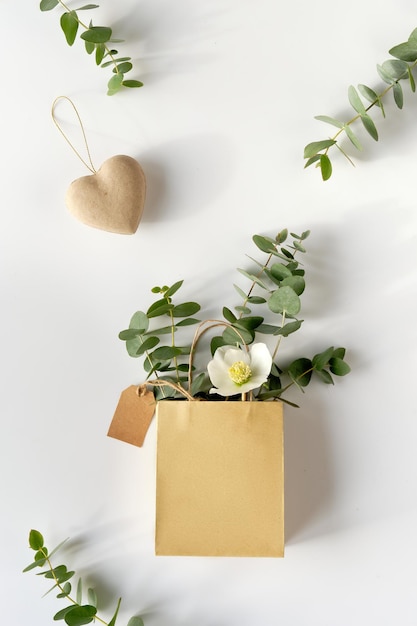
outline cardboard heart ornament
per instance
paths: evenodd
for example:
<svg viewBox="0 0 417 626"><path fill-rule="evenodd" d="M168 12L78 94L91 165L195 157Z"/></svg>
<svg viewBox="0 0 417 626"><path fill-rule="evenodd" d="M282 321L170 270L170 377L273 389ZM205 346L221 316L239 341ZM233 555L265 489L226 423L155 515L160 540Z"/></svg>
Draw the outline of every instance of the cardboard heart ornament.
<svg viewBox="0 0 417 626"><path fill-rule="evenodd" d="M144 173L139 163L130 156L122 155L117 155L106 160L98 171L91 175L82 177L72 182L66 193L66 204L72 215L85 224L92 227L119 234L132 234L136 232L143 212L146 192L146 181Z"/></svg>

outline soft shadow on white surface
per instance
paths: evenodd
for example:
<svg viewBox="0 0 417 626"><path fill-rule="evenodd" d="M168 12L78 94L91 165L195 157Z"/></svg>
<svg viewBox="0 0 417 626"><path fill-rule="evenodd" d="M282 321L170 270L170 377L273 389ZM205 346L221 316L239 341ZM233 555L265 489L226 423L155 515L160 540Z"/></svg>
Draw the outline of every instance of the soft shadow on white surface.
<svg viewBox="0 0 417 626"><path fill-rule="evenodd" d="M198 217L199 212L215 201L227 185L234 171L234 159L233 148L225 137L208 134L181 138L141 153L137 158L144 170L147 182L147 193L142 223L151 222L165 223L185 219L189 216Z"/></svg>

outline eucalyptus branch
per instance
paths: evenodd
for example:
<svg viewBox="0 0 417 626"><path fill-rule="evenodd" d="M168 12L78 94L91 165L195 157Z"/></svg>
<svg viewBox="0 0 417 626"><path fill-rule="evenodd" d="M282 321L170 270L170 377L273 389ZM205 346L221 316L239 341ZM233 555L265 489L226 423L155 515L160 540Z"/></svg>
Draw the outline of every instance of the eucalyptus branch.
<svg viewBox="0 0 417 626"><path fill-rule="evenodd" d="M241 388L253 374L250 366L253 353L263 353L268 370L259 384L258 400L282 399L282 394L295 383L300 389L309 384L313 371L325 383L333 383L332 375L343 376L350 371L349 365L344 361L345 349L331 347L309 359L305 357L296 358L286 369L281 369L275 361L282 338L298 331L304 321L297 318L301 308L301 296L305 288L305 271L296 255L306 253L304 242L311 232L307 230L298 235L285 229L273 237L253 235L253 242L259 250L267 255L264 263L252 259L259 268L253 273L239 268L239 272L251 283L246 291L235 284L235 288L244 303L234 307L235 311L223 306L223 320L209 319L201 321L192 317L201 307L195 302L174 303L172 297L183 284L182 279L171 286L155 287L150 291L160 296L145 312L137 311L132 317L128 329L119 332L119 338L126 342L126 347L130 356L136 357L147 354L144 366L148 376L158 370L160 378L156 385L156 394L165 387L172 398L184 397L182 390L186 388L191 397L210 400L216 388L211 386L213 369L223 362L222 370L235 385L227 386L227 397L238 395L244 400L253 389ZM211 338L210 347L212 360L207 365L207 371L200 371L195 377L193 360L199 340L209 329L222 328L221 333ZM192 324L198 324L190 346L178 346L174 336L176 331ZM270 335L277 338L275 348L271 353L265 343L254 343L259 335ZM154 317L163 320L169 317L169 324L150 329L150 322ZM160 335L169 335L171 344L160 345ZM233 353L229 358L237 358L233 364L225 356L230 349ZM251 312L258 307L263 311L262 315ZM253 367L258 370L261 356ZM288 385L284 386L287 377L291 380ZM182 360L188 354L188 363ZM243 357L239 361L239 351ZM188 372L188 377L182 374Z"/></svg>
<svg viewBox="0 0 417 626"><path fill-rule="evenodd" d="M35 552L34 559L22 572L26 572L39 567L47 566L47 569L37 574L55 582L51 590L58 589L57 598L66 599L70 604L53 616L54 621L64 620L68 626L81 626L95 621L99 622L104 626L115 626L121 603L121 597L118 601L112 619L108 622L97 615L97 596L93 587L87 590L88 604L83 603L83 589L82 578L78 579L75 599L71 594L73 585L69 581L75 576L75 571L68 570L66 565L53 566L51 558L65 542L62 543L49 553L48 549L44 544L44 538L40 532L32 529L29 534L29 547ZM138 616L133 616L126 626L143 626L143 620Z"/></svg>
<svg viewBox="0 0 417 626"><path fill-rule="evenodd" d="M304 149L305 169L313 164L320 169L323 180L327 180L331 177L333 168L328 154L333 147L337 147L352 165L352 160L339 143L341 137L346 136L357 150L361 151L363 147L352 127L360 119L365 129L376 142L380 138L374 121L368 113L375 106L381 109L381 113L385 118L385 110L383 104L383 100L388 93L392 92L395 104L399 109L403 109L404 95L400 81L408 79L412 93L416 91L416 85L413 72L417 64L417 29L414 29L407 41L391 48L388 52L393 58L387 60L381 65L377 65L377 71L380 77L388 86L379 93L364 84L359 84L357 90L352 84L348 89L348 100L356 114L346 122L324 115L318 115L314 118L338 128L337 132L331 137L307 144ZM365 106L361 96L370 104Z"/></svg>
<svg viewBox="0 0 417 626"><path fill-rule="evenodd" d="M80 28L84 31L80 36L84 43L87 54L95 53L95 63L103 68L112 67L113 75L108 82L108 95L114 95L123 87L134 88L143 87L143 82L136 80L126 80L123 76L134 68L130 57L118 57L118 51L109 45L123 40L112 38L112 28L103 26L93 26L92 21L87 25L79 18L78 11L96 9L100 5L90 4L82 6L75 10L71 10L63 0L40 0L40 11L49 11L60 5L64 11L60 19L60 24L65 36L68 45L73 46Z"/></svg>

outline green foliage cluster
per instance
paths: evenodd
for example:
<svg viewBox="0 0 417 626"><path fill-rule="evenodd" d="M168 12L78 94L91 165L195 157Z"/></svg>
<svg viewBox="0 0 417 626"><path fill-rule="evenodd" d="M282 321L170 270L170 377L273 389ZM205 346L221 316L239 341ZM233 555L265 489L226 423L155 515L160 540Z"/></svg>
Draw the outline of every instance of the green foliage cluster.
<svg viewBox="0 0 417 626"><path fill-rule="evenodd" d="M148 380L152 375L182 385L188 380L189 365L188 360L191 350L191 344L185 345L176 345L176 333L182 328L198 324L200 320L193 317L201 308L197 302L182 302L174 305L173 297L183 284L183 279L170 286L154 287L151 292L158 294L158 299L145 311L136 311L130 321L129 328L119 333L119 338L126 342L126 346L129 356L138 357L145 355L143 364ZM178 395L174 388L163 387L155 391L158 398L174 397ZM151 323L157 319L163 323L158 327ZM200 379L196 380L192 391L196 392ZM168 337L168 341L163 340Z"/></svg>
<svg viewBox="0 0 417 626"><path fill-rule="evenodd" d="M69 604L54 615L54 621L62 620L69 626L81 626L96 621L106 626L115 626L122 598L119 598L114 614L108 623L97 615L97 596L94 588L87 588L88 603L83 603L83 587L82 578L78 579L75 591L75 599L72 595L72 585L70 581L76 573L68 569L66 565L52 566L51 557L59 550L66 540L50 552L44 543L44 538L40 532L32 529L29 534L29 547L35 552L33 561L22 571L26 572L37 568L47 567L37 575L43 576L52 582L53 586L47 593L53 590L58 590L57 598L66 599ZM143 620L138 616L133 616L126 626L143 626Z"/></svg>
<svg viewBox="0 0 417 626"><path fill-rule="evenodd" d="M304 241L310 235L308 230L299 235L290 232L292 242L286 243L290 234L285 228L274 238L258 235L253 235L253 241L259 251L267 255L262 262L250 257L255 266L255 271L238 270L250 283L246 290L237 285L233 285L242 300L233 310L225 306L222 311L223 319L203 322L193 317L202 307L196 302L173 303L173 297L183 284L182 279L171 286L156 287L151 290L160 297L146 310L135 312L130 321L129 328L119 332L119 338L125 342L128 354L133 357L144 356L144 367L148 380L153 376L159 381L167 381L186 390L190 395L209 400L219 399L208 393L211 386L207 373L203 371L194 376L195 369L192 360L198 334L203 325L209 323L211 328L223 327L222 333L213 337L210 344L211 356L222 345L249 346L262 335L270 335L276 344L272 352L273 364L268 380L257 393L258 400L280 399L293 405L281 395L294 385L301 390L308 385L314 372L323 383L334 384L333 376L344 376L351 370L345 359L345 349L341 347L330 347L310 358L298 357L286 365L278 364L276 357L281 341L299 329L304 321L298 318L301 308L301 296L305 288L305 272L297 256L306 252ZM192 341L179 345L175 342L177 332L185 327L198 324L197 330ZM175 388L160 386L156 387L156 399L183 397Z"/></svg>
<svg viewBox="0 0 417 626"><path fill-rule="evenodd" d="M379 76L386 85L384 89L378 93L373 89L363 84L359 84L356 89L352 84L348 89L348 100L355 113L351 119L346 122L324 115L315 116L315 119L326 123L338 129L332 137L310 143L304 147L305 168L313 164L320 169L323 180L328 180L332 174L332 165L329 155L330 148L337 147L347 159L352 163L351 159L339 144L342 135L346 136L357 150L362 151L362 145L352 127L355 122L360 121L373 140L378 141L378 132L374 121L369 114L370 109L377 106L385 118L385 112L383 101L384 97L391 91L394 102L399 109L403 108L404 98L403 89L400 81L407 80L413 93L416 89L413 71L417 64L417 29L413 29L407 41L393 47L388 51L392 57L376 67Z"/></svg>
<svg viewBox="0 0 417 626"><path fill-rule="evenodd" d="M108 82L108 95L114 95L124 87L131 88L143 87L143 83L137 80L125 79L125 75L134 68L130 56L118 57L118 51L110 46L114 43L122 42L122 40L112 38L112 31L110 27L93 25L91 19L88 25L80 20L78 12L86 10L96 9L100 5L88 4L72 10L61 0L40 0L40 11L49 11L60 5L66 11L61 15L60 24L65 36L68 45L73 46L80 28L84 30L79 37L84 41L85 48L88 54L94 54L96 65L106 68L111 66L113 75Z"/></svg>

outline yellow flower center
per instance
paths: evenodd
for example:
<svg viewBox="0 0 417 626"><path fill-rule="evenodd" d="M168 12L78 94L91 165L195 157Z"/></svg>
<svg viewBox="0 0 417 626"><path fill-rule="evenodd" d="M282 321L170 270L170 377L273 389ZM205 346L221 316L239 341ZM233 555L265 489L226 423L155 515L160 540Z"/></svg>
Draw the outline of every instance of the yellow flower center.
<svg viewBox="0 0 417 626"><path fill-rule="evenodd" d="M231 380L238 385L242 385L249 381L252 375L252 371L248 365L242 361L236 361L228 370Z"/></svg>

